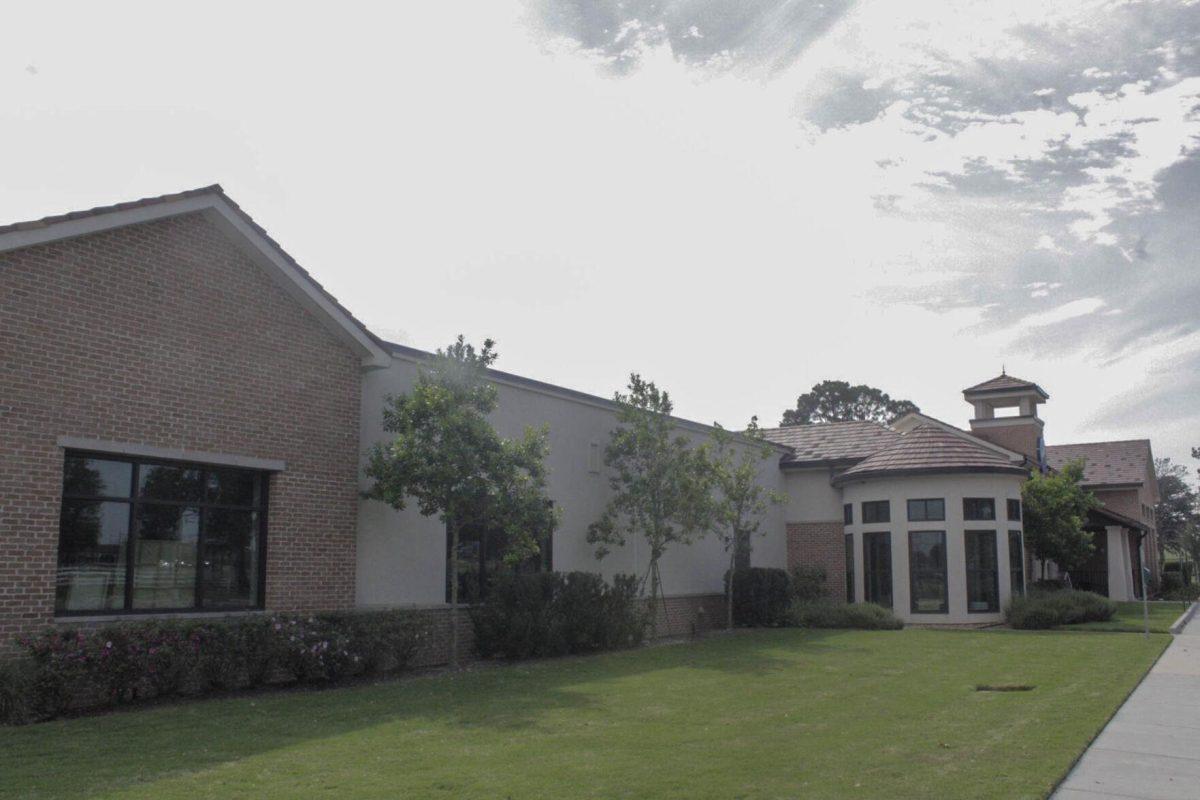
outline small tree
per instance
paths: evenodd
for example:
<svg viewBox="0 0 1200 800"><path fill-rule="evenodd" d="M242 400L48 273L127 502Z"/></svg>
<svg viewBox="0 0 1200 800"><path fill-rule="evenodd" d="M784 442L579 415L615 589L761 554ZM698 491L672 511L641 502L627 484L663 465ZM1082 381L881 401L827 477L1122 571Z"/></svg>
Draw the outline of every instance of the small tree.
<svg viewBox="0 0 1200 800"><path fill-rule="evenodd" d="M441 350L421 369L411 393L390 397L384 411L384 429L395 436L391 442L377 444L370 452L365 474L374 481L366 495L402 510L412 498L423 516L437 515L444 522L450 541L450 600L452 607L458 604L458 547L461 530L472 525L503 529L507 535L506 561L519 561L539 552L539 536L554 530L555 512L545 495L546 429L526 428L523 438L511 440L500 437L487 418L497 405L497 388L487 380L487 369L497 358L493 341L487 339L479 352L460 335L445 351ZM458 625L451 623L451 664L458 664Z"/></svg>
<svg viewBox="0 0 1200 800"><path fill-rule="evenodd" d="M1045 561L1053 561L1068 572L1083 565L1094 551L1092 537L1084 528L1088 512L1099 505L1093 494L1081 487L1084 465L1081 459L1067 464L1059 472L1048 474L1034 473L1022 488L1025 540L1030 551L1042 561L1042 577L1045 578Z"/></svg>
<svg viewBox="0 0 1200 800"><path fill-rule="evenodd" d="M727 627L733 628L733 574L740 564L748 564L754 535L759 532L763 515L770 506L783 502L784 498L780 493L767 489L757 480L761 465L772 453L763 438L755 416L744 433L742 441L716 423L708 453L709 476L713 486L711 514L712 529L729 555L729 570L726 583Z"/></svg>
<svg viewBox="0 0 1200 800"><path fill-rule="evenodd" d="M703 451L693 447L685 437L675 434L671 413L673 406L668 394L635 373L630 376L628 394L616 393L618 427L613 430L605 450L604 462L611 472L610 483L614 496L600 518L588 527L587 542L596 546L596 558L604 558L614 546L624 546L630 537L643 537L649 546L650 558L647 574L650 582L652 629L656 631L657 604L660 592L659 560L671 543L687 544L708 528L710 511L708 471Z"/></svg>
<svg viewBox="0 0 1200 800"><path fill-rule="evenodd" d="M795 408L784 411L781 424L785 426L844 421L872 421L886 424L907 413L920 410L912 401L895 399L879 389L866 385L851 385L846 381L826 380L813 386L810 391L799 396Z"/></svg>

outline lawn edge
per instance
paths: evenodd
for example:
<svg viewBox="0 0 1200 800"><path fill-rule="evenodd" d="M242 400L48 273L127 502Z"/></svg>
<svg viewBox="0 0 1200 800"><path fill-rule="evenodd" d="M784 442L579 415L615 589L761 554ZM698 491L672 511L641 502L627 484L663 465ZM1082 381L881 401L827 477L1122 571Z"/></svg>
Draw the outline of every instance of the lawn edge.
<svg viewBox="0 0 1200 800"><path fill-rule="evenodd" d="M1200 607L1200 601L1194 601L1175 621L1170 627L1170 633L1174 635L1179 634L1196 613L1198 607Z"/></svg>
<svg viewBox="0 0 1200 800"><path fill-rule="evenodd" d="M1094 742L1107 727L1143 682L1174 641L1174 637L1172 635L1170 640L1166 643L1129 690L1103 722L1088 739L1050 789L1043 797L1043 800L1047 800L1053 796L1063 784Z"/></svg>

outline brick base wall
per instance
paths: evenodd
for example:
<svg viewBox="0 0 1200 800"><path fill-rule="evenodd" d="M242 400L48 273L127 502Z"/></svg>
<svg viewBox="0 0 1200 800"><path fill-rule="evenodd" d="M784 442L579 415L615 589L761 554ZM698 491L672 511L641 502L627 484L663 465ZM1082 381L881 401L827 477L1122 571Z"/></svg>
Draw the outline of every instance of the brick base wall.
<svg viewBox="0 0 1200 800"><path fill-rule="evenodd" d="M844 524L840 522L788 523L786 527L787 539L787 564L790 571L801 565L821 567L825 569L827 594L834 600L845 600L846 566L845 555Z"/></svg>

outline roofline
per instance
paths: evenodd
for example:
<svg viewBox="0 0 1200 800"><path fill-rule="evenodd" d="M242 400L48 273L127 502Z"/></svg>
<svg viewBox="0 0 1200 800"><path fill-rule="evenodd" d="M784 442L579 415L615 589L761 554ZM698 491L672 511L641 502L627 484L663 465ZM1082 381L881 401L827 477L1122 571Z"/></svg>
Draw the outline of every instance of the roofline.
<svg viewBox="0 0 1200 800"><path fill-rule="evenodd" d="M940 466L915 468L892 469L884 468L868 470L857 473L843 473L833 478L831 482L834 486L839 486L851 481L863 479L871 479L883 477L900 477L926 475L967 474L1008 474L1028 476L1030 471L1027 467L997 465L985 467L944 467Z"/></svg>
<svg viewBox="0 0 1200 800"><path fill-rule="evenodd" d="M1093 513L1108 517L1128 527L1135 528L1144 531L1148 531L1149 527L1142 522L1110 509L1103 505L1101 505L1089 510L1089 514Z"/></svg>
<svg viewBox="0 0 1200 800"><path fill-rule="evenodd" d="M1021 386L999 387L987 389L981 389L972 387L962 390L963 397L970 396L977 396L992 395L1010 393L1020 393L1031 388L1037 392L1044 400L1048 400L1050 396L1038 384L1031 382L1023 382L1027 385Z"/></svg>
<svg viewBox="0 0 1200 800"><path fill-rule="evenodd" d="M839 458L833 459L789 460L785 454L779 465L781 470L794 470L850 467L864 460L869 456Z"/></svg>
<svg viewBox="0 0 1200 800"><path fill-rule="evenodd" d="M1147 438L1140 438L1136 439L1110 440L1087 442L1078 442L1050 445L1046 445L1047 449L1063 447L1092 446L1095 445L1120 444L1145 443L1149 449L1151 444L1151 440Z"/></svg>
<svg viewBox="0 0 1200 800"><path fill-rule="evenodd" d="M614 400L488 367L487 375L493 382L533 391L613 411L621 408ZM382 344L388 349L392 357L415 363L422 363L436 357L434 353L398 343L381 340ZM715 431L717 427L671 415L672 422L679 426L698 432L709 434ZM785 455L793 451L790 447L762 438L761 443ZM760 440L754 440L737 431L729 431L740 441L746 444L758 444Z"/></svg>
<svg viewBox="0 0 1200 800"><path fill-rule="evenodd" d="M387 367L390 359L380 340L343 306L227 195L218 183L195 189L0 226L0 253L62 241L120 228L192 213L201 213L232 240L243 252L263 267L290 296L315 314L327 328L360 355L362 366L369 368Z"/></svg>
<svg viewBox="0 0 1200 800"><path fill-rule="evenodd" d="M913 416L919 417L948 433L971 443L979 445L1005 456L1015 462L1025 463L1028 459L1025 455L1008 449L975 435L970 432L949 424L915 410L894 421L891 427L895 428L896 424Z"/></svg>

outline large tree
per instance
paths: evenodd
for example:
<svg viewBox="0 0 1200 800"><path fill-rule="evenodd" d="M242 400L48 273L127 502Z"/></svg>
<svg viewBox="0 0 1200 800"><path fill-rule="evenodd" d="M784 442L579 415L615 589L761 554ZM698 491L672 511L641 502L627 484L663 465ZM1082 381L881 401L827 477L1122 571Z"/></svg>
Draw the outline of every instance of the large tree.
<svg viewBox="0 0 1200 800"><path fill-rule="evenodd" d="M844 421L871 421L886 424L907 413L920 410L912 401L894 399L879 389L866 385L852 385L845 381L835 380L826 380L813 386L810 391L799 396L795 408L784 411L781 425L785 426Z"/></svg>
<svg viewBox="0 0 1200 800"><path fill-rule="evenodd" d="M614 395L618 425L611 433L604 455L604 462L610 471L610 484L614 495L600 518L588 527L587 541L596 547L596 558L604 558L615 546L625 546L632 537L644 539L649 549L648 577L650 585L652 627L657 628L657 608L660 592L659 561L670 544L687 544L708 529L711 511L708 471L704 452L677 432L671 416L673 405L668 393L635 373L630 376L627 394L619 392Z"/></svg>
<svg viewBox="0 0 1200 800"><path fill-rule="evenodd" d="M784 496L760 484L759 475L763 462L771 456L771 450L763 438L755 416L740 438L715 423L711 444L705 446L712 489L711 527L729 555L729 570L726 582L727 627L733 628L733 574L739 565L749 565L753 537L759 531L764 514L770 506L783 502Z"/></svg>
<svg viewBox="0 0 1200 800"><path fill-rule="evenodd" d="M1161 547L1176 550L1180 549L1184 532L1191 526L1200 522L1200 512L1197 493L1187 481L1188 469L1183 465L1174 463L1168 458L1159 458L1154 461L1160 499L1155 507L1155 519Z"/></svg>
<svg viewBox="0 0 1200 800"><path fill-rule="evenodd" d="M374 481L365 494L401 510L413 499L422 515L439 517L445 524L450 541L450 605L458 605L458 556L460 532L467 526L503 530L509 547L504 557L511 562L525 559L539 552L539 541L554 528L555 512L545 494L545 457L547 450L547 429L527 428L520 439L505 439L496 432L487 418L497 407L497 389L487 378L487 369L498 357L490 338L478 351L461 336L447 348L439 351L421 369L410 393L390 397L384 411L384 430L393 435L391 441L378 444L370 451L365 474ZM458 664L458 625L451 625L451 664Z"/></svg>
<svg viewBox="0 0 1200 800"><path fill-rule="evenodd" d="M1099 505L1093 494L1082 487L1084 461L1078 460L1069 463L1057 472L1046 474L1034 473L1022 488L1024 511L1024 536L1026 544L1033 555L1043 561L1041 576L1045 577L1045 561L1052 561L1067 572L1082 567L1094 550L1091 533L1084 530L1088 512Z"/></svg>

